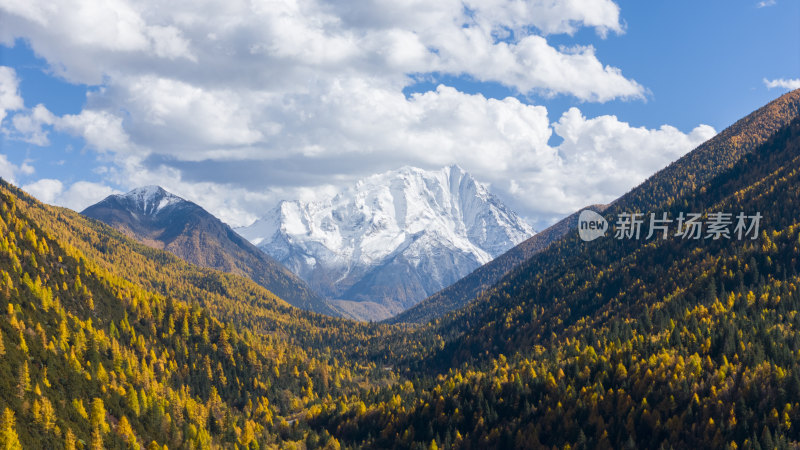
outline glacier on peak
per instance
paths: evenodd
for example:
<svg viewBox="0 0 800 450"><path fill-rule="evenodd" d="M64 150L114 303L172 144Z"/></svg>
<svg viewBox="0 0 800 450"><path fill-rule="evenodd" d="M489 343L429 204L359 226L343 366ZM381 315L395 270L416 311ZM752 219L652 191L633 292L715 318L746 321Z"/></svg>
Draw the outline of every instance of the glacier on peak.
<svg viewBox="0 0 800 450"><path fill-rule="evenodd" d="M239 233L308 282L317 291L328 298L377 303L392 313L400 312L459 279L534 234L533 228L489 192L488 188L456 165L430 171L408 166L364 178L335 195L308 201L281 201L265 215L250 226L237 229Z"/></svg>

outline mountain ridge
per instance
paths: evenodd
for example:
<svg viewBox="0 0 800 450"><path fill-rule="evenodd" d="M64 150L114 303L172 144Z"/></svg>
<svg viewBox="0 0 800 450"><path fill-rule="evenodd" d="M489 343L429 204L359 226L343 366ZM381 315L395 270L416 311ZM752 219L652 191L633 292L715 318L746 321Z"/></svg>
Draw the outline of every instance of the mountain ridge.
<svg viewBox="0 0 800 450"><path fill-rule="evenodd" d="M613 225L613 214L635 211L646 213L665 206L665 211L691 205L682 199L698 195L697 191L703 192L707 184L731 170L747 156L775 138L777 131L789 129L800 121L800 89L784 95L753 112L699 147L662 170L609 205L602 214ZM535 254L503 275L495 285L481 291L462 308L437 319L453 328L445 333L451 336L453 345L469 347L469 343L463 342L464 323L475 324L479 328L486 327L482 323L494 323L493 319L479 316L498 313L494 303L499 303L508 294L515 298L539 298L540 294L522 293L518 290L533 290L531 283L518 281L527 278L536 279L536 290L546 290L548 283L563 283L562 291L567 292L570 285L563 280L575 281L568 276L572 270L585 271L576 268L591 264L600 257L588 251L596 251L597 246L607 246L609 238L586 243L580 241L576 233L568 233L545 249ZM748 137L748 145L741 145L742 136ZM687 183L693 179L702 181L702 185ZM681 174L682 178L671 178L676 173ZM513 341L518 342L523 336L517 336ZM672 204L677 199L682 200L680 204ZM752 124L771 124L762 127ZM726 166L718 161L728 161ZM473 329L470 333L479 334Z"/></svg>
<svg viewBox="0 0 800 450"><path fill-rule="evenodd" d="M535 254L545 250L549 245L565 236L568 232L576 227L580 211L589 210L602 213L609 205L592 205L570 215L512 248L498 257L476 269L468 275L449 286L436 293L409 309L383 321L390 324L403 323L423 323L445 314L463 307L484 290L492 287L500 281L503 277Z"/></svg>
<svg viewBox="0 0 800 450"><path fill-rule="evenodd" d="M166 250L191 263L249 277L288 302L300 308L335 316L339 314L312 291L302 280L241 237L227 225L198 205L170 193L158 186L144 186L123 194L112 195L82 211L83 215L99 220L152 247Z"/></svg>

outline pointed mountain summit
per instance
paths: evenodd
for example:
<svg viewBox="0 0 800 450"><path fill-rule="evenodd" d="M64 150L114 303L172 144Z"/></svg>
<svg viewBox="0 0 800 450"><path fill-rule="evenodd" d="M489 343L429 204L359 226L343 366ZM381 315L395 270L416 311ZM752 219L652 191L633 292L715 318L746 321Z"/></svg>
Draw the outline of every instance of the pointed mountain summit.
<svg viewBox="0 0 800 450"><path fill-rule="evenodd" d="M124 204L127 210L141 216L156 216L164 209L172 205L175 205L186 201L181 198L168 192L159 186L151 185L135 189L124 195L114 195L109 197L120 201L120 203Z"/></svg>
<svg viewBox="0 0 800 450"><path fill-rule="evenodd" d="M468 173L456 165L434 171L406 167L365 178L334 196L307 201L283 201L260 220L248 227L237 230L245 237L307 281L318 292L327 297L347 315L361 319L382 319L414 305L429 295L451 284L533 234L532 228Z"/></svg>
<svg viewBox="0 0 800 450"><path fill-rule="evenodd" d="M242 238L227 225L198 205L170 193L158 186L145 186L121 195L111 195L100 202L85 209L82 214L105 223L151 247L166 250L191 263L249 277L291 304L304 309L330 315L337 315L324 300L319 299L304 282L280 264Z"/></svg>

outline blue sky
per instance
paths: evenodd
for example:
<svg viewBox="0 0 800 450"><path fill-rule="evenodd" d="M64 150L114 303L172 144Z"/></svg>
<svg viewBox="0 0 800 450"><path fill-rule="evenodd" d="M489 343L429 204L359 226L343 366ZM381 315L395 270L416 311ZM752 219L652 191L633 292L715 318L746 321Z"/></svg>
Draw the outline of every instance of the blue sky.
<svg viewBox="0 0 800 450"><path fill-rule="evenodd" d="M739 118L793 88L800 88L800 2L796 0L755 1L657 2L581 0L555 6L544 1L444 1L434 4L395 1L389 12L385 3L365 1L358 11L322 1L276 3L261 9L253 2L209 2L203 12L186 5L141 2L72 0L53 8L34 0L0 5L0 161L0 175L48 202L81 209L109 194L152 182L197 202L233 225L247 225L279 199L309 198L331 192L364 176L409 165L432 169L453 163L463 166L538 228L589 203L608 202Z"/></svg>

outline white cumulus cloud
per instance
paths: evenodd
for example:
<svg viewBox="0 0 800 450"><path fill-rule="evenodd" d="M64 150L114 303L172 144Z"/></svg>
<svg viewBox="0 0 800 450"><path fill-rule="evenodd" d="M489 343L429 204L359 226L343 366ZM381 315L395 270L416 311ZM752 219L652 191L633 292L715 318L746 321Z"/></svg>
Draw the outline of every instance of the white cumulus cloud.
<svg viewBox="0 0 800 450"><path fill-rule="evenodd" d="M11 163L8 159L6 155L0 153L0 178L15 185L15 174L19 169L18 167Z"/></svg>
<svg viewBox="0 0 800 450"><path fill-rule="evenodd" d="M407 164L429 169L457 163L481 180L491 184L492 190L529 217L540 230L553 220L588 204L609 202L714 135L716 130L703 124L686 133L667 125L652 129L633 126L609 115L587 118L575 107L551 124L545 107L524 104L513 98L498 100L463 93L442 85L437 90L405 98L402 94L382 96L368 90L360 90L360 96L332 96L313 113L343 123L356 122L346 127L326 121L311 131L301 123L289 124L277 138L276 147L285 149L285 154L243 153L241 159L162 160L155 162L142 158L127 158L121 178L131 180L132 185L161 184L173 192L202 205L232 225L247 225L281 199L307 198L309 191L329 192L337 187L354 182L357 178ZM554 133L564 139L557 147L547 144ZM356 119L367 111L373 115L368 124Z"/></svg>
<svg viewBox="0 0 800 450"><path fill-rule="evenodd" d="M122 123L122 119L106 111L85 109L78 114L60 116L56 116L40 103L34 108L15 114L12 120L13 128L6 133L12 138L40 146L50 146L49 135L52 129L70 134L82 138L89 147L101 152L111 151L116 152L123 152L132 150L132 145Z"/></svg>
<svg viewBox="0 0 800 450"><path fill-rule="evenodd" d="M550 46L543 36L554 33L573 33L582 27L593 27L599 34L622 33L618 7L612 0L576 0L568 2L503 0L422 2L415 0L392 2L359 2L358 8L348 3L314 0L299 2L288 0L265 4L241 1L208 1L201 6L188 2L70 0L61 2L32 0L0 4L0 40L10 46L18 36L29 40L33 48L52 64L53 69L71 81L93 84L106 83L111 85L136 83L136 77L154 75L164 79L179 79L199 87L242 86L261 91L301 91L317 78L350 76L390 78L404 84L408 73L441 72L500 82L524 92L535 91L571 95L590 101L642 97L646 91L639 84L624 77L619 69L601 64L590 47L567 51ZM581 70L582 78L569 75Z"/></svg>
<svg viewBox="0 0 800 450"><path fill-rule="evenodd" d="M127 133L124 129L121 118L106 111L102 111L85 109L76 115L65 115L54 119L55 129L66 131L71 134L82 137L89 146L102 152L107 151L123 152L129 150L131 146Z"/></svg>
<svg viewBox="0 0 800 450"><path fill-rule="evenodd" d="M14 138L39 146L46 146L50 144L49 137L49 130L47 126L55 124L56 118L44 105L40 104L31 110L15 114L12 120L13 129L10 135Z"/></svg>
<svg viewBox="0 0 800 450"><path fill-rule="evenodd" d="M56 179L41 179L34 182L22 186L21 188L44 203L53 204L55 203L56 199L63 191L63 183Z"/></svg>
<svg viewBox="0 0 800 450"><path fill-rule="evenodd" d="M15 111L23 108L24 104L19 92L19 81L13 68L5 66L0 66L0 126L6 116L8 111Z"/></svg>
<svg viewBox="0 0 800 450"><path fill-rule="evenodd" d="M776 88L785 89L789 90L800 89L800 78L792 79L788 79L784 78L769 80L764 77L763 81L766 87L770 89Z"/></svg>
<svg viewBox="0 0 800 450"><path fill-rule="evenodd" d="M110 195L119 193L121 192L103 184L84 181L75 182L65 188L64 184L60 181L56 179L50 179L44 178L23 186L21 188L42 202L59 206L67 207L77 211L80 211Z"/></svg>

